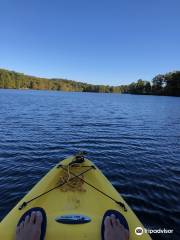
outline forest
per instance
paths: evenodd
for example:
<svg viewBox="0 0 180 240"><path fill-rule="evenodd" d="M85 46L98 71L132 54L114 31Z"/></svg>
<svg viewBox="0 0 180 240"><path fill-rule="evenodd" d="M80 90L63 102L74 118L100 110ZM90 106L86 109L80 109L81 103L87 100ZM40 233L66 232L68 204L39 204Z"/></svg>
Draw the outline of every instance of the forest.
<svg viewBox="0 0 180 240"><path fill-rule="evenodd" d="M54 78L50 79L26 75L22 73L11 71L4 69L0 69L0 88L7 89L23 89L46 90L66 91L89 92L114 93L144 94L145 95L155 95L176 96L180 96L180 71L175 71L164 74L158 74L150 81L140 79L127 85L112 86L106 85L95 85L76 81L58 78Z"/></svg>

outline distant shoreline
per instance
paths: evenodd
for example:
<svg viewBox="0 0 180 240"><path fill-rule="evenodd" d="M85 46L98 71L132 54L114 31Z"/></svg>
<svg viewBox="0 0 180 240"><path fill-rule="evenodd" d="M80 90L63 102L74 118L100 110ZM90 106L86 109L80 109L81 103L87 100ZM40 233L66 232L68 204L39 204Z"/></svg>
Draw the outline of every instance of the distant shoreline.
<svg viewBox="0 0 180 240"><path fill-rule="evenodd" d="M83 92L106 93L114 93L125 94L146 95L169 96L180 96L180 71L177 71L164 74L160 74L154 77L151 81L147 81L140 79L136 82L132 82L131 84L125 85L114 86L104 85L95 85L71 80L54 78L50 79L46 78L41 78L27 75L13 71L11 71L4 69L0 69L0 89L8 89L31 90L51 90L67 92Z"/></svg>
<svg viewBox="0 0 180 240"><path fill-rule="evenodd" d="M107 93L108 92L90 92L74 91L69 91L57 90L41 89L31 89L25 88L27 89L20 88L22 89L14 88L0 88L0 90L18 90L33 91L50 91L54 92L53 91L65 93L86 93L84 94L88 93L103 94L111 94L126 95L144 96L151 96L166 97L180 97L180 96L169 95L165 95L149 94L151 93L145 94L129 93L117 93L113 92L115 93L111 92Z"/></svg>

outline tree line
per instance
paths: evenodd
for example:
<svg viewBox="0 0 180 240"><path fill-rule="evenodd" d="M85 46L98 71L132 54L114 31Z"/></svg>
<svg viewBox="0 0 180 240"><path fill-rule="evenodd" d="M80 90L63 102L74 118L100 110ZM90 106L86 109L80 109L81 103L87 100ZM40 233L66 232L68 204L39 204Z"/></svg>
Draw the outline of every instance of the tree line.
<svg viewBox="0 0 180 240"><path fill-rule="evenodd" d="M26 74L16 72L3 69L0 69L0 88L9 89L24 89L47 90L67 91L90 92L115 93L145 94L162 95L176 96L180 96L180 71L176 71L158 75L153 78L152 81L148 81L140 79L128 85L111 86L107 85L96 85L75 81L64 79L59 79L54 78L50 79L31 76L25 75Z"/></svg>

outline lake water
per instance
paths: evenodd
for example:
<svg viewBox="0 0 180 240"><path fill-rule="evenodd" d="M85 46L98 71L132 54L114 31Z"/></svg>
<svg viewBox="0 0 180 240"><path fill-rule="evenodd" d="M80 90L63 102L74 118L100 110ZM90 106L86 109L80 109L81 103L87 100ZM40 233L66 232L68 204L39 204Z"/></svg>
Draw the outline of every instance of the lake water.
<svg viewBox="0 0 180 240"><path fill-rule="evenodd" d="M96 163L126 200L146 227L154 229L160 228L173 229L177 232L172 235L164 234L154 234L152 239L178 239L178 229L180 229L180 98L172 97L146 96L111 94L83 93L69 93L53 91L7 90L0 90L0 193L0 220L4 217L11 209L44 174L61 159L73 154L80 150L84 150L88 153L87 157Z"/></svg>

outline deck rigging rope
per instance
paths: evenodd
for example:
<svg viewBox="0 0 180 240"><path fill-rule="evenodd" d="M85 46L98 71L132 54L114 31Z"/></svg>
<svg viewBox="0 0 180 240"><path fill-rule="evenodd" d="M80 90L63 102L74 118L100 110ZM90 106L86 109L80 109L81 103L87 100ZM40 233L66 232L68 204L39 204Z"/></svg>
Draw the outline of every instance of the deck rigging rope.
<svg viewBox="0 0 180 240"><path fill-rule="evenodd" d="M45 192L33 198L28 201L24 202L20 205L19 210L22 210L25 206L26 208L27 204L41 197L54 190L55 189L59 188L65 185L65 184L69 184L72 181L76 179L78 179L82 182L86 183L86 184L94 189L98 192L110 199L120 206L124 211L127 211L125 204L119 201L118 201L104 192L93 185L82 178L84 174L93 169L96 169L94 165L90 166L80 166L81 162L74 161L69 164L65 166L60 164L56 167L59 168L60 168L67 172L67 179L64 179L66 180L60 182L60 184L59 184L53 188L52 188ZM72 166L73 167L76 167L74 166L79 167L86 167L88 168L84 171L78 174L77 175L70 170ZM71 176L72 174L72 178Z"/></svg>

